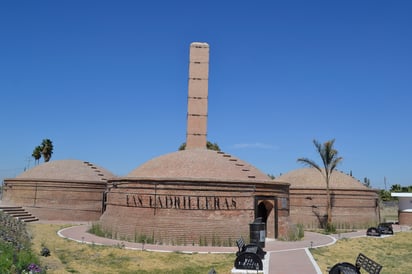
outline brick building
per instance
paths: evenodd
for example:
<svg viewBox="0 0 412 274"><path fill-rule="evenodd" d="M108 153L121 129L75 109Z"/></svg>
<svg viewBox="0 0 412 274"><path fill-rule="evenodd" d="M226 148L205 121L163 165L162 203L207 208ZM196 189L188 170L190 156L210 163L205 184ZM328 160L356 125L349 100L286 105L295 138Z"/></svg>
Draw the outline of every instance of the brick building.
<svg viewBox="0 0 412 274"><path fill-rule="evenodd" d="M102 213L103 207L103 196L108 179L114 177L112 173L91 163L78 160L58 160L44 163L26 171L14 178L4 179L4 188L2 202L4 204L16 205L25 207L28 211L42 220L92 221L99 219Z"/></svg>
<svg viewBox="0 0 412 274"><path fill-rule="evenodd" d="M286 235L291 224L301 223L308 227L319 227L319 220L326 211L325 188L322 176L316 170L304 169L293 171L273 180L253 166L229 154L207 149L208 88L209 68L209 45L205 43L192 43L190 47L186 149L157 157L136 168L124 177L116 177L108 171L91 163L75 160L52 161L35 167L12 179L6 179L4 184L3 203L23 206L42 220L94 221L99 219L104 230L111 232L113 236L136 241L146 239L157 243L185 245L190 244L226 245L231 243L240 236L249 239L249 224L259 217L265 222L266 237L277 238ZM362 226L368 223L376 223L378 219L378 195L375 191L365 187L351 177L336 171L332 177L331 187L333 200L333 219L335 223Z"/></svg>
<svg viewBox="0 0 412 274"><path fill-rule="evenodd" d="M334 171L331 176L330 187L332 203L332 221L338 227L358 228L372 225L376 225L379 221L379 200L378 191L364 186L356 179L339 171ZM326 213L326 187L324 178L319 171L313 168L302 168L287 173L278 177L277 180L290 183L290 216L293 223L302 224L309 228L318 228Z"/></svg>
<svg viewBox="0 0 412 274"><path fill-rule="evenodd" d="M209 45L205 43L192 43L190 47L188 91L188 102L186 144L185 150L167 154L151 160L137 168L126 176L109 181L109 190L107 194L106 209L101 219L104 229L121 236L131 238L151 238L154 242L182 244L228 244L241 235L247 239L249 235L249 225L256 217L262 217L266 224L267 237L277 238L279 234L285 233L289 215L288 194L289 184L276 182L251 165L225 153L207 150L208 85L209 69Z"/></svg>
<svg viewBox="0 0 412 274"><path fill-rule="evenodd" d="M254 167L230 155L220 152L203 149L190 149L164 155L151 160L137 168L125 177L108 181L110 188L107 194L106 209L100 220L105 230L111 231L113 235L134 239L139 238L149 238L157 243L180 244L227 244L242 235L246 240L249 236L249 224L257 217L262 217L267 225L267 237L274 238L283 233L288 222L288 184L275 182Z"/></svg>

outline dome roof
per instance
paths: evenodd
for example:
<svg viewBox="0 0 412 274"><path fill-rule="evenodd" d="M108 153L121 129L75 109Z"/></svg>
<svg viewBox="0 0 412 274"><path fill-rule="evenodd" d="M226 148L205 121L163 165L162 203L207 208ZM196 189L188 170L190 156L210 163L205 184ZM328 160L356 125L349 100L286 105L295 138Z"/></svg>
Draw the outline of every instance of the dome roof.
<svg viewBox="0 0 412 274"><path fill-rule="evenodd" d="M285 182L290 183L290 188L325 188L325 179L317 169L313 168L302 168L295 170L291 171L276 178L276 180ZM336 189L368 189L366 186L362 185L359 181L352 177L338 170L334 170L331 176L330 187Z"/></svg>
<svg viewBox="0 0 412 274"><path fill-rule="evenodd" d="M152 159L137 168L128 174L127 177L157 179L172 179L185 180L208 181L267 181L271 180L268 176L251 165L228 154L211 150L203 149L191 149L174 152Z"/></svg>
<svg viewBox="0 0 412 274"><path fill-rule="evenodd" d="M88 162L77 160L56 160L45 163L36 166L22 173L15 178L18 179L34 179L70 181L90 181L106 183L108 179L115 177L112 173L100 167Z"/></svg>

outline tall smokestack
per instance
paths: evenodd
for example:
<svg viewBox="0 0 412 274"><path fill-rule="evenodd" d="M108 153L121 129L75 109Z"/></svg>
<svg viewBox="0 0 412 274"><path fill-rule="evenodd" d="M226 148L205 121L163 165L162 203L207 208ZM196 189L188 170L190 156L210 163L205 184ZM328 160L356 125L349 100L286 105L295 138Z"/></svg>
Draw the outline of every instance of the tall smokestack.
<svg viewBox="0 0 412 274"><path fill-rule="evenodd" d="M186 149L205 148L206 150L207 138L207 127L208 105L208 80L209 58L209 46L207 43L193 42L190 46L188 94L187 132L186 139Z"/></svg>

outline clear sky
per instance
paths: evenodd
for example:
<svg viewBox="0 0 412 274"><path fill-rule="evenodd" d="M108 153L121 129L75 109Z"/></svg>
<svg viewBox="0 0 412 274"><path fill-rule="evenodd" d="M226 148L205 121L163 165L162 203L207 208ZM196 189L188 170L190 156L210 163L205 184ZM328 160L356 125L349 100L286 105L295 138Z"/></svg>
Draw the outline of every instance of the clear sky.
<svg viewBox="0 0 412 274"><path fill-rule="evenodd" d="M250 163L265 173L277 176L302 167L296 160L300 157L308 157L320 163L313 144L313 139L323 142L335 137L335 146L344 160L338 168L362 181L367 176L373 187L380 188L394 184L412 185L412 92L412 1L329 1L274 1L68 1L0 1L0 179L13 177L34 165L32 150L46 138L53 140L54 152L51 160L74 159L89 161L122 177L150 159L176 150L185 141L186 125L189 44L194 41L210 43L210 53L208 140L218 143L222 150Z"/></svg>

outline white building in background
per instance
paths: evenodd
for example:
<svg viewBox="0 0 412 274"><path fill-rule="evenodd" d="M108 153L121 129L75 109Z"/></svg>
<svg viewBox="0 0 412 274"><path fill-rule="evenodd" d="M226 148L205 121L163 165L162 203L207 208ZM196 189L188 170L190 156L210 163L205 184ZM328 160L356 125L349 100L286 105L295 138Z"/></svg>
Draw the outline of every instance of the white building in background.
<svg viewBox="0 0 412 274"><path fill-rule="evenodd" d="M402 225L412 225L412 193L391 193L392 198L393 197L397 197L399 199L398 206L399 208L398 212L398 216L399 224Z"/></svg>

